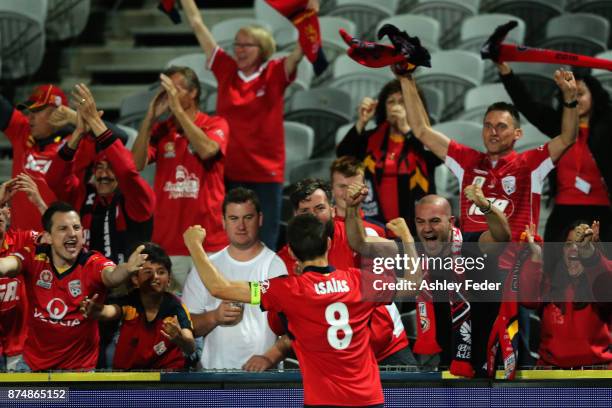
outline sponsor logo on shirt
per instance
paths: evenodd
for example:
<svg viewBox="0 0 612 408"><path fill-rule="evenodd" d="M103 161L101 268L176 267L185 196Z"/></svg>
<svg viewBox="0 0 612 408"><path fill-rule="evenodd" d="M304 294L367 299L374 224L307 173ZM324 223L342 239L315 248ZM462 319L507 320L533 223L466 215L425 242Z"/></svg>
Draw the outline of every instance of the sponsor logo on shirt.
<svg viewBox="0 0 612 408"><path fill-rule="evenodd" d="M166 158L174 158L176 155L175 150L175 146L174 142L168 142L163 146L164 152L163 157Z"/></svg>
<svg viewBox="0 0 612 408"><path fill-rule="evenodd" d="M70 293L73 297L77 297L81 295L82 291L81 290L81 281L79 280L73 280L68 283L68 285Z"/></svg>
<svg viewBox="0 0 612 408"><path fill-rule="evenodd" d="M167 181L163 187L163 191L168 192L171 199L188 198L197 198L200 187L200 180L195 174L189 173L188 169L181 165L177 165L175 173L175 182Z"/></svg>
<svg viewBox="0 0 612 408"><path fill-rule="evenodd" d="M58 298L53 298L48 303L46 308L50 318L56 320L61 320L66 315L68 311L68 307L62 299Z"/></svg>
<svg viewBox="0 0 612 408"><path fill-rule="evenodd" d="M505 198L487 197L486 199L490 201L492 206L500 210L507 218L511 217L514 211L514 205L512 201ZM487 223L481 210L473 203L469 208L467 212L468 218L474 222L479 223Z"/></svg>
<svg viewBox="0 0 612 408"><path fill-rule="evenodd" d="M514 176L507 176L503 178L502 177L501 183L502 181L502 186L505 192L509 195L513 194L516 190L516 177Z"/></svg>
<svg viewBox="0 0 612 408"><path fill-rule="evenodd" d="M153 347L155 353L159 356L163 354L167 349L167 348L164 341L162 340Z"/></svg>
<svg viewBox="0 0 612 408"><path fill-rule="evenodd" d="M47 159L36 159L32 154L28 154L24 168L31 171L46 174L52 162L51 160Z"/></svg>
<svg viewBox="0 0 612 408"><path fill-rule="evenodd" d="M46 289L50 289L52 284L53 276L50 270L42 270L40 274L36 284L38 286Z"/></svg>
<svg viewBox="0 0 612 408"><path fill-rule="evenodd" d="M484 170L478 169L473 169L474 173L484 175L486 175L484 176L488 175L488 172Z"/></svg>
<svg viewBox="0 0 612 408"><path fill-rule="evenodd" d="M4 284L0 284L0 301L4 305L0 305L0 311L8 310L15 306L13 305L5 305L3 303L8 303L19 299L19 296L17 296L17 292L19 281L11 281Z"/></svg>

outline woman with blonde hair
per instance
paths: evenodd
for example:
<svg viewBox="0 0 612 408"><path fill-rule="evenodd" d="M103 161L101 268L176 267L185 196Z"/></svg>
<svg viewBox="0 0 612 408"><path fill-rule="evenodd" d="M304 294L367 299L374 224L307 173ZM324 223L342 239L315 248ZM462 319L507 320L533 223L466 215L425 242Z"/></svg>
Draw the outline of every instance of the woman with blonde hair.
<svg viewBox="0 0 612 408"><path fill-rule="evenodd" d="M267 246L275 251L280 217L285 156L283 118L284 114L284 91L295 78L297 66L303 55L299 44L286 58L270 59L276 48L274 40L268 31L258 26L243 27L236 33L233 57L221 49L204 23L194 0L181 0L181 4L199 42L207 57L207 65L218 80L217 113L229 122L230 133L226 155L225 179L227 189L242 186L255 191L263 205L263 224L260 234Z"/></svg>

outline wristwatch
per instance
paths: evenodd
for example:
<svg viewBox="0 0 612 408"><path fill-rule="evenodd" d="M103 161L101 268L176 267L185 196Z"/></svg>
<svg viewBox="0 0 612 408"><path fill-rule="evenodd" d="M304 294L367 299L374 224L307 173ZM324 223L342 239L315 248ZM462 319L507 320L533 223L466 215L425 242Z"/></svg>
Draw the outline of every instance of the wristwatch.
<svg viewBox="0 0 612 408"><path fill-rule="evenodd" d="M563 102L563 105L568 108L574 108L578 105L578 101L575 99L569 102Z"/></svg>

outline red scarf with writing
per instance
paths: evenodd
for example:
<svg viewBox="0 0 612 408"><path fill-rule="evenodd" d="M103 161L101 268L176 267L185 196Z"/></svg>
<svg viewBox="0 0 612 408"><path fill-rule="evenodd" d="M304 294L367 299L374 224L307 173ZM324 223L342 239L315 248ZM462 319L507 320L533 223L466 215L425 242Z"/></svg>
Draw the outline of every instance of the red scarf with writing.
<svg viewBox="0 0 612 408"><path fill-rule="evenodd" d="M453 355L449 370L453 375L472 378L475 372L471 364L471 349L472 345L471 334L471 321L470 304L462 291L449 290L449 296L452 330L452 343ZM418 354L435 354L442 351L436 339L436 326L433 297L429 290L422 290L417 297L417 339L412 350ZM451 242L451 253L454 258L461 256L462 234L458 228L453 227ZM453 278L454 282L463 282L464 278L462 273L453 272ZM429 271L425 271L423 280L428 281L430 277Z"/></svg>

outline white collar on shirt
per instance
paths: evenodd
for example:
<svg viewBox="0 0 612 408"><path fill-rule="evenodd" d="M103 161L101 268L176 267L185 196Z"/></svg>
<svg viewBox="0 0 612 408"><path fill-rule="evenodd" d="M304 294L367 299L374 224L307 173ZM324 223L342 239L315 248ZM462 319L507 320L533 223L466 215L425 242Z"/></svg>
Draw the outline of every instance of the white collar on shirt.
<svg viewBox="0 0 612 408"><path fill-rule="evenodd" d="M245 82L249 82L259 77L261 73L266 67L268 63L268 61L267 61L260 65L260 67L254 73L248 76L246 76L243 72L239 70L238 73L239 77Z"/></svg>

